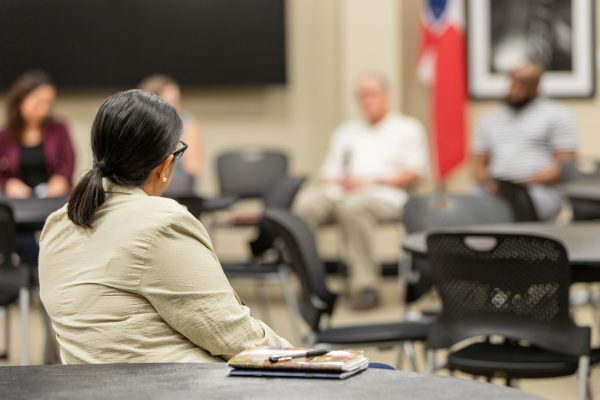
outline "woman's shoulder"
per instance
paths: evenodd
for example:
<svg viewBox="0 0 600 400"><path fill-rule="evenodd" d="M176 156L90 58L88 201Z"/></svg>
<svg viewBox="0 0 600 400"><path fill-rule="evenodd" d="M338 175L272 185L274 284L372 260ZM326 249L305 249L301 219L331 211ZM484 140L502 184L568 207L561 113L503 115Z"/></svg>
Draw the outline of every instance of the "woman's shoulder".
<svg viewBox="0 0 600 400"><path fill-rule="evenodd" d="M46 122L45 127L45 134L64 135L69 133L68 124L63 120L58 118L52 117Z"/></svg>
<svg viewBox="0 0 600 400"><path fill-rule="evenodd" d="M136 201L138 209L144 210L144 218L153 226L148 226L149 230L155 233L161 232L168 237L173 237L179 235L194 237L210 245L210 241L206 230L202 223L183 206L173 199L155 196L144 196Z"/></svg>
<svg viewBox="0 0 600 400"><path fill-rule="evenodd" d="M174 223L177 224L185 223L194 224L198 221L187 209L175 200L170 198L155 196L140 196L136 207L140 207L146 215L152 215L154 220L160 225L162 226Z"/></svg>
<svg viewBox="0 0 600 400"><path fill-rule="evenodd" d="M3 142L11 141L12 140L9 135L8 128L7 126L0 126L0 141Z"/></svg>
<svg viewBox="0 0 600 400"><path fill-rule="evenodd" d="M7 127L0 127L0 153L5 154L18 147L18 142L13 138L11 136L8 131Z"/></svg>

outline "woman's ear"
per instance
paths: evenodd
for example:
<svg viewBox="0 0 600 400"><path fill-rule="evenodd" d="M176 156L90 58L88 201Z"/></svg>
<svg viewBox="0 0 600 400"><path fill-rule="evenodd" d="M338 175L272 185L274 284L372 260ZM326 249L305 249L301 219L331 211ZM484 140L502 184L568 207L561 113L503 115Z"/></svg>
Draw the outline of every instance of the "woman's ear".
<svg viewBox="0 0 600 400"><path fill-rule="evenodd" d="M171 165L174 161L174 157L173 154L169 154L169 156L160 164L158 169L159 179L164 182L168 181L169 173L169 169Z"/></svg>

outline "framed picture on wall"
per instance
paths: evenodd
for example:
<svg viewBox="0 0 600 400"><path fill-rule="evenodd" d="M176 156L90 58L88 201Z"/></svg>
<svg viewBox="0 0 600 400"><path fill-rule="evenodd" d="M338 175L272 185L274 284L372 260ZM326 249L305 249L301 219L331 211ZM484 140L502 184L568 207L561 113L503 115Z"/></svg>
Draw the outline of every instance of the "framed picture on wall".
<svg viewBox="0 0 600 400"><path fill-rule="evenodd" d="M544 65L546 71L541 82L541 91L547 96L559 98L587 98L595 96L595 19L594 0L468 0L467 23L469 86L470 96L477 99L496 99L505 97L509 83L508 71L529 59L537 61Z"/></svg>

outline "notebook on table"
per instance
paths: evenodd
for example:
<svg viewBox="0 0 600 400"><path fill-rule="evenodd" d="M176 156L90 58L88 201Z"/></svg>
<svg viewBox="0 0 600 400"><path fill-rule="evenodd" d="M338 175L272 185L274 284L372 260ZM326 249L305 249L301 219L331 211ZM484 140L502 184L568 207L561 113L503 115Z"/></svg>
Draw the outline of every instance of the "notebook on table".
<svg viewBox="0 0 600 400"><path fill-rule="evenodd" d="M273 362L268 359L274 356L296 356L302 354L311 349L301 348L274 348L259 347L246 350L229 360L228 365L232 368L229 372L229 376L289 377L308 378L345 379L366 369L369 362L362 351L338 350L332 350L320 356L295 358Z"/></svg>

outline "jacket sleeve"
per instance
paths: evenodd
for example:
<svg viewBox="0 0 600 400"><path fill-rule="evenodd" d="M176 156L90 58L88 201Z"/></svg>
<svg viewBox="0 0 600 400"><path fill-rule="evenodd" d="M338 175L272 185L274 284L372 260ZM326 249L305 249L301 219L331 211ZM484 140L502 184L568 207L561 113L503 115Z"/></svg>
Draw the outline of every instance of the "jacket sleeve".
<svg viewBox="0 0 600 400"><path fill-rule="evenodd" d="M14 150L14 145L11 140L7 138L7 134L5 130L1 129L0 134L0 196L5 189L6 184L9 179L15 176L15 164L16 162L15 157L18 157L18 155Z"/></svg>
<svg viewBox="0 0 600 400"><path fill-rule="evenodd" d="M51 173L53 175L59 175L65 177L71 185L72 184L75 162L75 153L69 132L67 126L62 123L56 125L57 133L57 138L56 159L51 161L53 167Z"/></svg>
<svg viewBox="0 0 600 400"><path fill-rule="evenodd" d="M205 230L201 223L187 212L182 213L170 219L169 223L157 230L149 247L146 262L146 268L140 281L140 292L155 308L164 321L199 347L213 355L227 359L247 348L256 345L283 347L290 347L289 343L278 335L264 323L252 317L249 308L242 305L225 276Z"/></svg>

